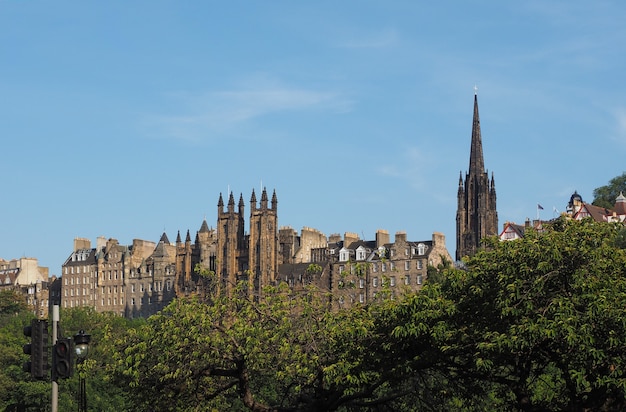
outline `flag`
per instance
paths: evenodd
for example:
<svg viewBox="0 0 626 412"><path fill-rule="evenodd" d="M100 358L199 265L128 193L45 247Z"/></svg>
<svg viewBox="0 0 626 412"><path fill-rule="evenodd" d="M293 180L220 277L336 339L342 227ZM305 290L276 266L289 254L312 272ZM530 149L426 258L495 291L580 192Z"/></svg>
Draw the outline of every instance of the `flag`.
<svg viewBox="0 0 626 412"><path fill-rule="evenodd" d="M539 210L543 210L544 208L539 204L537 204L537 207Z"/></svg>

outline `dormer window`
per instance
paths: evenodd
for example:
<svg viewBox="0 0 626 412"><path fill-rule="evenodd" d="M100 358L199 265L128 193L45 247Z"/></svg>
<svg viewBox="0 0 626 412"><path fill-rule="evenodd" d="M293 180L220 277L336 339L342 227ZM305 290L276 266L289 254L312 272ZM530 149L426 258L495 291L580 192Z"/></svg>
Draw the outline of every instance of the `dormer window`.
<svg viewBox="0 0 626 412"><path fill-rule="evenodd" d="M364 247L363 246L359 246L356 251L356 259L357 261L361 261L366 259L366 251Z"/></svg>
<svg viewBox="0 0 626 412"><path fill-rule="evenodd" d="M418 255L424 255L425 253L426 247L423 243L419 243L417 248L418 250Z"/></svg>
<svg viewBox="0 0 626 412"><path fill-rule="evenodd" d="M339 261L344 262L348 261L349 259L349 250L345 248L342 248L339 253Z"/></svg>

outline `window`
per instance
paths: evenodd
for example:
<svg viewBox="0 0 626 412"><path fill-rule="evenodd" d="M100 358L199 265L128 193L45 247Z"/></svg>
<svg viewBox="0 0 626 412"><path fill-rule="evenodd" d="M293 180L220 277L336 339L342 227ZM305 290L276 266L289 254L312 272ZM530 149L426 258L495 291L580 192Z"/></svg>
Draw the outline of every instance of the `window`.
<svg viewBox="0 0 626 412"><path fill-rule="evenodd" d="M419 243L421 244L418 244L418 255L424 255L425 253L425 249L426 249L424 244L423 243Z"/></svg>
<svg viewBox="0 0 626 412"><path fill-rule="evenodd" d="M133 305L134 307L135 303L135 298L133 298L135 297L131 298L131 305Z"/></svg>
<svg viewBox="0 0 626 412"><path fill-rule="evenodd" d="M340 265L339 268L339 272L340 274L344 272L344 265Z"/></svg>
<svg viewBox="0 0 626 412"><path fill-rule="evenodd" d="M375 277L372 279L372 283L373 287L378 287L378 279L379 278Z"/></svg>
<svg viewBox="0 0 626 412"><path fill-rule="evenodd" d="M393 271L395 270L395 262L390 262L390 270Z"/></svg>
<svg viewBox="0 0 626 412"><path fill-rule="evenodd" d="M417 263L417 269L421 269L423 268L423 264L422 260L418 260Z"/></svg>
<svg viewBox="0 0 626 412"><path fill-rule="evenodd" d="M361 278L359 280L359 288L363 289L365 285L365 279Z"/></svg>
<svg viewBox="0 0 626 412"><path fill-rule="evenodd" d="M343 248L340 250L339 257L339 261L344 262L348 261L349 259L349 252L347 249Z"/></svg>
<svg viewBox="0 0 626 412"><path fill-rule="evenodd" d="M131 293L134 293L135 291L135 284L131 284Z"/></svg>
<svg viewBox="0 0 626 412"><path fill-rule="evenodd" d="M422 284L422 275L418 275L417 278L417 284L420 285Z"/></svg>
<svg viewBox="0 0 626 412"><path fill-rule="evenodd" d="M390 286L394 287L396 283L395 281L395 277L391 276L393 277L390 277Z"/></svg>
<svg viewBox="0 0 626 412"><path fill-rule="evenodd" d="M378 271L378 264L376 263L372 263L372 272L374 272L374 273Z"/></svg>
<svg viewBox="0 0 626 412"><path fill-rule="evenodd" d="M408 256L409 254L409 248L405 248L405 256Z"/></svg>
<svg viewBox="0 0 626 412"><path fill-rule="evenodd" d="M365 294L361 293L359 295L359 301L360 303L364 303L364 295Z"/></svg>
<svg viewBox="0 0 626 412"><path fill-rule="evenodd" d="M407 272L410 268L410 261L406 260L408 261L405 261L405 270L407 270Z"/></svg>
<svg viewBox="0 0 626 412"><path fill-rule="evenodd" d="M382 272L386 272L386 263L383 262L381 265L381 268Z"/></svg>
<svg viewBox="0 0 626 412"><path fill-rule="evenodd" d="M410 275L406 275L404 281L405 285L409 285L410 283Z"/></svg>

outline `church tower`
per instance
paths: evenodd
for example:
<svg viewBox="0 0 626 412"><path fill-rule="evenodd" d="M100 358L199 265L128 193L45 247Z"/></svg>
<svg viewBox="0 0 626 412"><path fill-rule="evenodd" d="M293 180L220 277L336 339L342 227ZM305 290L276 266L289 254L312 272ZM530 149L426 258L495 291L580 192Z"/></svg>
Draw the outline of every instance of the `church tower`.
<svg viewBox="0 0 626 412"><path fill-rule="evenodd" d="M244 234L244 206L242 197L240 196L238 211L235 210L235 203L232 191L229 195L229 199L226 212L224 209L224 204L221 193L218 202L216 269L216 275L219 280L219 289L229 295L245 269L243 259L246 252Z"/></svg>
<svg viewBox="0 0 626 412"><path fill-rule="evenodd" d="M493 173L490 180L487 170L485 171L477 97L475 92L469 170L463 182L462 171L459 177L457 213L456 218L456 260L460 261L463 257L473 255L481 245L480 243L483 238L497 234L498 224L496 205L496 194Z"/></svg>
<svg viewBox="0 0 626 412"><path fill-rule="evenodd" d="M271 202L271 206L269 205L267 192L264 187L261 195L260 206L258 206L254 189L250 201L251 210L250 215L249 258L249 267L251 278L253 279L252 286L256 294L260 294L263 287L274 283L277 271L278 257L278 235L277 212L277 201L276 192L274 191Z"/></svg>

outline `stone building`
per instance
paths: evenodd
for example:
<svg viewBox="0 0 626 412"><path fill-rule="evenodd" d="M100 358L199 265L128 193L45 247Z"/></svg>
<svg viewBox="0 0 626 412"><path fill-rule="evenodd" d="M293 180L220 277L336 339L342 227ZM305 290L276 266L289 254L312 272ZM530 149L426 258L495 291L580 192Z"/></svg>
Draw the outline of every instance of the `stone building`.
<svg viewBox="0 0 626 412"><path fill-rule="evenodd" d="M224 210L224 203L221 193L218 202L217 235L217 254L216 274L219 289L225 293L231 293L237 282L243 280L248 281L253 293L259 296L263 287L274 283L278 267L278 233L277 198L274 190L270 205L266 189L263 189L259 204L253 189L250 201L250 224L249 235L245 231L245 205L241 194L235 211L234 194L230 193L226 210Z"/></svg>
<svg viewBox="0 0 626 412"><path fill-rule="evenodd" d="M14 290L25 296L27 305L32 309L34 315L40 318L47 318L50 304L50 286L56 279L56 277L49 277L49 268L39 266L37 258L23 257L18 259L13 259L8 261L0 258L0 290L7 289Z"/></svg>
<svg viewBox="0 0 626 412"><path fill-rule="evenodd" d="M289 264L312 263L312 250L326 247L328 241L326 235L316 229L308 227L303 227L300 234L295 230L288 226L279 228L279 260L281 264Z"/></svg>
<svg viewBox="0 0 626 412"><path fill-rule="evenodd" d="M374 241L363 241L355 234L326 236L316 229L304 227L300 234L288 226L278 230L277 199L275 191L270 199L264 188L259 203L253 189L250 201L249 227L246 231L245 205L242 194L236 206L232 192L225 206L221 193L218 202L217 226L213 230L204 219L193 241L188 230L183 242L179 231L174 245L164 232L158 243L136 239L128 246L120 245L116 239L98 238L96 247L92 248L89 240L78 238L74 241L74 250L62 267L62 307L92 306L99 312L113 312L126 317L145 317L160 311L175 297L204 294L213 287L221 293L231 293L238 281L247 280L250 294L259 297L264 287L285 282L296 292L313 284L327 296L329 305L336 308L373 302L381 292L396 296L406 290L418 290L426 279L428 266L451 260L442 234L436 233L428 241L409 241L404 232L398 232L393 243L387 231L379 230ZM198 267L205 273L198 273Z"/></svg>
<svg viewBox="0 0 626 412"><path fill-rule="evenodd" d="M496 193L493 172L490 180L484 164L482 141L477 99L476 93L474 99L474 108L471 141L469 168L464 181L460 173L457 197L456 232L456 260L460 261L463 257L473 255L481 245L481 240L486 237L498 234L498 219L496 207Z"/></svg>
<svg viewBox="0 0 626 412"><path fill-rule="evenodd" d="M394 241L390 241L389 233L384 230L377 230L375 240L363 241L355 233L345 233L343 241L339 235L330 235L327 247L314 250L312 254L313 260L321 262L320 268L326 263L330 264L328 277L322 286L332 294L332 308L344 308L359 304L367 304L381 297L395 297L407 291L419 290L427 278L427 266L437 266L446 260L451 263L452 259L445 245L445 236L440 233L434 233L431 240L419 241L408 241L405 232L397 232Z"/></svg>

